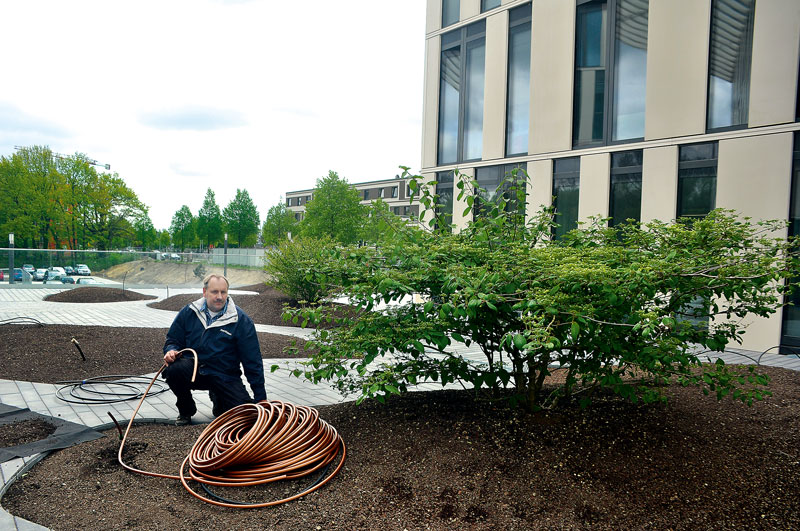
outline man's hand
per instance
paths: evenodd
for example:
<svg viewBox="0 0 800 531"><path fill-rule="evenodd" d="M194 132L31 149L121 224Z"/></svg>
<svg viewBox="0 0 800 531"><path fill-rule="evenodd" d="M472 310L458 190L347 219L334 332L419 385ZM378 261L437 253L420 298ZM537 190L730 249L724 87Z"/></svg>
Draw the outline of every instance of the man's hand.
<svg viewBox="0 0 800 531"><path fill-rule="evenodd" d="M175 361L178 357L178 351L174 350L170 350L165 354L164 358L165 364L169 365Z"/></svg>

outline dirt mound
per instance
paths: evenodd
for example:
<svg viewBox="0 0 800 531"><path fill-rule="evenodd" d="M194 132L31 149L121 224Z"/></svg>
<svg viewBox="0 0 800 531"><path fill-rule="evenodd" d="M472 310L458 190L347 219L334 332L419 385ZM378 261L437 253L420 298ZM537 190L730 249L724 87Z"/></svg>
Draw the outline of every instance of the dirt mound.
<svg viewBox="0 0 800 531"><path fill-rule="evenodd" d="M118 302L155 299L157 297L150 295L145 295L137 292L115 288L99 287L81 287L75 289L62 291L48 296L44 298L45 301L54 302L89 303Z"/></svg>
<svg viewBox="0 0 800 531"><path fill-rule="evenodd" d="M150 259L144 259L119 264L98 273L99 276L127 284L181 286L200 286L204 276L210 273L224 274L224 266L211 265L198 262L180 262L158 261ZM262 283L267 280L267 275L263 270L253 269L240 269L229 266L227 272L227 277L232 287Z"/></svg>

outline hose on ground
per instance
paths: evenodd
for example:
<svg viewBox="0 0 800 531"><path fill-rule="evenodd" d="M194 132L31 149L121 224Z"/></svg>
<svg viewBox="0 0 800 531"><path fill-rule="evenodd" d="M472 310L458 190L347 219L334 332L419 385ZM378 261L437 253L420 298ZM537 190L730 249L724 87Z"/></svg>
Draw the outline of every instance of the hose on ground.
<svg viewBox="0 0 800 531"><path fill-rule="evenodd" d="M148 377L129 375L105 375L88 378L83 380L63 381L56 382L63 387L56 390L56 397L65 402L75 404L86 404L95 405L110 404L143 398L144 394L143 390L150 380ZM154 382L155 389L150 395L157 395L169 390L168 386L160 382Z"/></svg>
<svg viewBox="0 0 800 531"><path fill-rule="evenodd" d="M150 476L180 480L189 493L201 500L218 506L234 508L256 508L274 506L294 500L313 492L329 482L340 471L346 456L346 446L337 431L320 417L316 409L278 400L262 401L255 404L242 404L220 415L205 428L183 461L177 475L164 474L137 469L123 461L123 450L133 422L150 388L167 365L162 365L152 380L132 415L121 441L118 453L118 461L126 470ZM281 499L260 503L245 503L226 499L210 491L207 486L232 487L252 486L304 477L320 471L321 476L301 492ZM210 497L199 494L189 484L189 480L199 483ZM326 471L340 455L340 459L331 473L325 476ZM197 355L195 361L193 382L197 372ZM188 351L195 352L191 349L183 349L179 354Z"/></svg>

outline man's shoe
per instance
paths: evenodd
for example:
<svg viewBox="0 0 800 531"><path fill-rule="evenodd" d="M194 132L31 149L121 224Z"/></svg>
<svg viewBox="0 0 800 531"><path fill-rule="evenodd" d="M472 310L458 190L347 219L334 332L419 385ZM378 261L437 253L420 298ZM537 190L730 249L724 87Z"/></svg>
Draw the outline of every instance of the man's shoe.
<svg viewBox="0 0 800 531"><path fill-rule="evenodd" d="M175 423L176 426L183 426L190 425L191 423L191 416L187 416L179 415L176 420Z"/></svg>

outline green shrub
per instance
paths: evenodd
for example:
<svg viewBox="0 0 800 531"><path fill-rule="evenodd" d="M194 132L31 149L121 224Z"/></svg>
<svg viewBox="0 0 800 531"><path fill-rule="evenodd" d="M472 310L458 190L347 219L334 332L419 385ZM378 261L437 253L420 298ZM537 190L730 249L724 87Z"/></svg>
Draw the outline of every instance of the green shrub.
<svg viewBox="0 0 800 531"><path fill-rule="evenodd" d="M293 240L285 239L274 248L266 251L265 270L270 276L267 284L279 290L298 301L312 304L329 295L332 289L332 284L330 276L320 271L318 264L325 262L326 258L334 248L334 243L330 238L298 237Z"/></svg>

